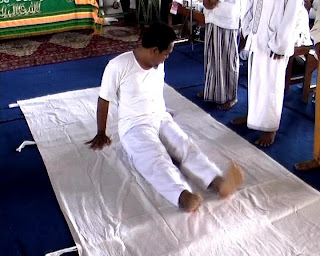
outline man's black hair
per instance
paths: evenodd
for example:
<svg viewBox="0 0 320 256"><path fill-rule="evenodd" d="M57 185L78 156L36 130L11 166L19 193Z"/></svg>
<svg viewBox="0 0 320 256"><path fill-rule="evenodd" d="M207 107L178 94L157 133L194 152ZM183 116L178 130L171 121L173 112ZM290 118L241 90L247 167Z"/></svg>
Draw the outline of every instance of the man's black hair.
<svg viewBox="0 0 320 256"><path fill-rule="evenodd" d="M159 50L161 52L167 49L172 42L177 39L176 35L173 29L166 24L162 22L154 22L144 33L142 39L142 45L144 48L148 48L157 47Z"/></svg>

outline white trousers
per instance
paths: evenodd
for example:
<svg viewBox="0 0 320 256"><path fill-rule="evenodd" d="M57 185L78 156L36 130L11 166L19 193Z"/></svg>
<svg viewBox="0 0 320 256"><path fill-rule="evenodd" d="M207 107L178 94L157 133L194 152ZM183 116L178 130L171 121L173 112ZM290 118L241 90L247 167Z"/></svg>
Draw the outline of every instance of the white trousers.
<svg viewBox="0 0 320 256"><path fill-rule="evenodd" d="M264 52L255 51L257 52L250 52L248 63L248 115L247 122L248 128L268 132L277 131L279 128L283 104L286 68L289 58L285 57L278 60L269 57L271 55Z"/></svg>
<svg viewBox="0 0 320 256"><path fill-rule="evenodd" d="M132 160L134 165L137 170L154 188L158 192L173 204L179 207L179 198L181 193L185 190L192 191L186 180L185 175L189 178L193 179L206 189L217 175L220 174L220 170L215 164L211 163L208 159L199 149L179 126L173 121L171 117L166 117L165 119L156 123L148 125L140 125L135 127L130 130L122 137L121 142L130 159ZM172 161L173 158L179 165L180 171Z"/></svg>

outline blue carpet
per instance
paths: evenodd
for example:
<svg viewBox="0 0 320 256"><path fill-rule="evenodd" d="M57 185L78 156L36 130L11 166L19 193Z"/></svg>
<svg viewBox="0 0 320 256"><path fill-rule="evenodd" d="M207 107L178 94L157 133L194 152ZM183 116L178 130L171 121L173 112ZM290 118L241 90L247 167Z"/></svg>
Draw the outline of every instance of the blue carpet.
<svg viewBox="0 0 320 256"><path fill-rule="evenodd" d="M36 147L32 146L26 148L20 153L15 152L15 148L19 146L24 140L33 140L20 109L8 109L8 104L13 103L18 100L73 90L99 86L103 71L105 66L112 56L100 57L9 71L0 73L0 136L1 140L0 153L1 162L0 181L0 255L12 256L21 255L35 256L75 245L54 195L44 164ZM245 65L242 66L238 93L239 103L229 111L218 111L213 104L206 103L196 98L195 94L203 88L203 45L195 45L193 52L190 45L181 45L176 47L166 64L166 81L183 95L205 110L218 120L252 143L258 135L256 131L249 130L245 127L235 127L230 124L231 119L246 114L247 100ZM293 166L296 162L312 158L314 120L313 122L314 107L312 103L304 104L300 103L301 89L297 86L291 89L285 100L284 109L280 128L274 145L269 148L261 148L264 152L315 188L320 189L320 171L304 173L294 171Z"/></svg>

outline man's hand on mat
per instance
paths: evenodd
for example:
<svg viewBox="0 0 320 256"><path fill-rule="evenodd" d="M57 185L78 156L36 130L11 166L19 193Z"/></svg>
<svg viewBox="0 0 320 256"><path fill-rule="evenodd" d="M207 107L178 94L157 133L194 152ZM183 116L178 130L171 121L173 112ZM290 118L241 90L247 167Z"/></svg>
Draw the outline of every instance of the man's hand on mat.
<svg viewBox="0 0 320 256"><path fill-rule="evenodd" d="M107 145L110 145L112 141L111 140L109 137L104 134L100 134L98 133L92 140L85 143L85 144L89 144L91 149L96 150L96 149L101 150Z"/></svg>

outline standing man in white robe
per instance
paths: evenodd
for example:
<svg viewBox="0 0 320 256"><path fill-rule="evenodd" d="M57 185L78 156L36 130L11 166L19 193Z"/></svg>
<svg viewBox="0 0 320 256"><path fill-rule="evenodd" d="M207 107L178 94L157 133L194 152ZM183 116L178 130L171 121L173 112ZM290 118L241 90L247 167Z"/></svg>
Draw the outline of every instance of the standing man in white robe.
<svg viewBox="0 0 320 256"><path fill-rule="evenodd" d="M243 181L242 169L233 163L223 178L219 168L204 155L181 128L173 121L172 117L166 110L163 92L164 88L164 62L169 56L173 49L176 36L173 30L164 23L156 22L143 34L142 45L133 51L122 54L111 60L105 69L98 101L97 118L97 134L93 140L86 143L93 149L101 149L112 142L106 134L106 123L108 114L109 102L116 101L118 108L118 131L121 143L138 172L153 186L156 191L162 195L173 204L181 207L188 211L193 211L197 209L203 200L201 196L193 193L184 175L197 180L201 187L215 190L223 197L230 196ZM179 169L174 165L171 158L179 163Z"/></svg>
<svg viewBox="0 0 320 256"><path fill-rule="evenodd" d="M198 97L217 104L217 108L224 110L230 109L232 107L237 103L237 90L239 74L239 66L238 39L240 24L241 9L244 8L243 4L244 0L204 0L205 31L204 58L204 66L205 80L204 91L197 94Z"/></svg>
<svg viewBox="0 0 320 256"><path fill-rule="evenodd" d="M246 40L246 50L250 51L248 62L248 116L232 120L232 124L247 124L248 128L256 130L262 131L262 135L254 143L263 146L270 146L274 141L276 133L279 128L283 104L286 68L290 56L294 54L295 36L294 30L296 26L299 12L304 4L304 0L247 0L247 9L242 22L242 32L243 36Z"/></svg>

